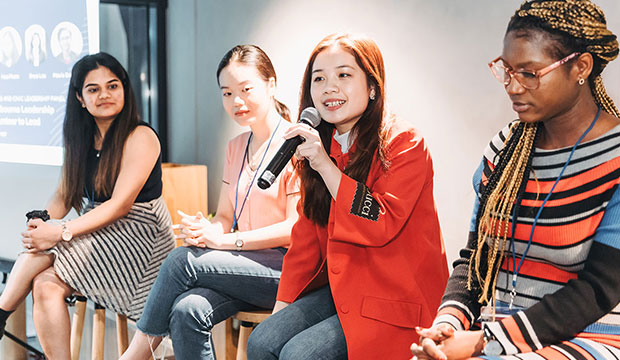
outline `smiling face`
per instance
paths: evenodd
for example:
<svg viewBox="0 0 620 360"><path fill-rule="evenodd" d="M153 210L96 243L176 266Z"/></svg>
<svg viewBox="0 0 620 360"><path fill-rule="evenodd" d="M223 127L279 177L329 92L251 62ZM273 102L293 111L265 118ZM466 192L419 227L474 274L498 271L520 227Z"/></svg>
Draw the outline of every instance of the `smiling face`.
<svg viewBox="0 0 620 360"><path fill-rule="evenodd" d="M368 106L370 92L366 75L357 63L356 59L353 54L336 45L325 49L316 56L312 69L310 91L313 103L325 121L334 125L340 134L348 132L358 121Z"/></svg>
<svg viewBox="0 0 620 360"><path fill-rule="evenodd" d="M539 78L539 85L537 89L530 90L526 89L513 78L509 84L505 86L507 92L513 104L513 110L518 113L519 119L526 122L532 122L541 121L553 118L566 112L576 104L579 94L577 82L577 71L573 66L573 60ZM528 32L526 37L522 31L508 32L504 40L504 49L501 57L506 65L515 71L525 70L534 71L542 69L558 60L557 58L550 56L548 49L556 44L541 32Z"/></svg>
<svg viewBox="0 0 620 360"><path fill-rule="evenodd" d="M275 79L271 78L267 81L263 80L256 68L252 66L244 65L238 62L232 62L224 68L223 68L219 76L219 82L221 90L223 106L230 117L242 126L250 126L259 123L264 123L273 105L273 97L275 90Z"/></svg>
<svg viewBox="0 0 620 360"><path fill-rule="evenodd" d="M85 105L88 112L98 121L107 121L114 120L122 110L124 106L124 89L121 81L115 74L106 67L101 66L87 73L82 87L81 94L76 94L81 103Z"/></svg>

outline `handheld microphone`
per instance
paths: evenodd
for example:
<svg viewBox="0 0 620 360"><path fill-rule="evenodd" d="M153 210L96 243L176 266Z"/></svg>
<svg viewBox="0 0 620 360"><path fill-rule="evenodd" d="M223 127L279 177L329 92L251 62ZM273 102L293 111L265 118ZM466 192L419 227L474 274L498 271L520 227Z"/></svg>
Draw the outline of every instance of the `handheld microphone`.
<svg viewBox="0 0 620 360"><path fill-rule="evenodd" d="M291 158L296 150L296 149L305 139L298 135L298 136L286 140L280 148L257 181L259 188L266 189L270 187ZM312 107L307 107L301 112L299 122L309 125L314 128L320 123L321 118L317 110Z"/></svg>

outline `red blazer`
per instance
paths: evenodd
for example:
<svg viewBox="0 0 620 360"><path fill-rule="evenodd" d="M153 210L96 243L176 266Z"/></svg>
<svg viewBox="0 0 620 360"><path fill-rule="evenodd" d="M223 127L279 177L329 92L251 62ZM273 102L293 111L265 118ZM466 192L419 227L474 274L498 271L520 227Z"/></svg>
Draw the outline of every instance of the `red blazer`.
<svg viewBox="0 0 620 360"><path fill-rule="evenodd" d="M346 175L342 176L336 199L332 201L328 227L318 226L306 218L299 206L300 218L292 229L291 246L285 257L277 297L279 301L292 302L310 291L329 284L346 339L349 359L411 359L410 344L418 340L414 326L431 326L449 275L433 194L433 175L432 160L422 137L406 123L397 121L390 127L386 155L391 166L385 172L377 160L373 161L366 184L359 183ZM348 155L341 153L339 144L332 139L331 155L342 170L348 161Z"/></svg>

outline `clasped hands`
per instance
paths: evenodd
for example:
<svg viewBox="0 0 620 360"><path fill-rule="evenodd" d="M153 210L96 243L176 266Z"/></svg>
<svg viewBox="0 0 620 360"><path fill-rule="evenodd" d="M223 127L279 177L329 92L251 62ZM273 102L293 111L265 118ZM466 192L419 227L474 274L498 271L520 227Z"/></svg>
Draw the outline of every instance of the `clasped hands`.
<svg viewBox="0 0 620 360"><path fill-rule="evenodd" d="M27 221L27 229L21 233L22 239L21 238L22 244L28 253L34 253L50 249L56 245L61 240L62 226L59 224L49 223L37 218Z"/></svg>
<svg viewBox="0 0 620 360"><path fill-rule="evenodd" d="M175 239L182 239L184 243L183 246L194 246L203 248L222 249L225 242L225 233L221 224L219 223L212 223L200 212L193 216L178 210L178 214L182 217L181 224L174 224L172 229L179 230L179 234L175 235Z"/></svg>
<svg viewBox="0 0 620 360"><path fill-rule="evenodd" d="M420 337L419 344L413 343L411 346L411 352L415 356L411 359L455 360L462 359L467 359L481 354L484 343L482 331L458 331L448 324L442 323L427 329L417 327L416 331Z"/></svg>

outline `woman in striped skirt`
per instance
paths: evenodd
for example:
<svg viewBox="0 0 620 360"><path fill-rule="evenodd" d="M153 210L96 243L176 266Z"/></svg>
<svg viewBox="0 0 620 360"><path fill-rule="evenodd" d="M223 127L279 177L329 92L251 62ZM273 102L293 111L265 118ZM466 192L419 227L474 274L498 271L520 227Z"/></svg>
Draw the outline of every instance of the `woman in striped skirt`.
<svg viewBox="0 0 620 360"><path fill-rule="evenodd" d="M18 257L4 291L0 297L0 323L2 330L8 316L32 289L33 295L33 317L38 336L45 353L50 359L70 359L70 322L64 299L75 292L79 292L102 306L135 319L140 317L147 296L161 263L174 246L170 217L162 197L160 142L154 131L140 120L128 75L119 62L108 54L100 53L82 58L74 65L68 93L64 126L64 162L60 184L46 209L52 219L63 219L72 208L83 215L71 220L44 222L43 218L29 220L22 241L25 251ZM84 198L89 200L84 206Z"/></svg>
<svg viewBox="0 0 620 360"><path fill-rule="evenodd" d="M620 123L618 110L605 91L600 75L606 64L618 56L618 41L607 28L604 13L588 0L532 0L522 4L509 23L501 56L489 64L495 77L503 83L519 117L492 140L474 177L475 189L478 195L472 219L469 242L456 262L435 321L431 329L419 329L420 342L411 346L414 355L421 359L458 359L474 357L495 359L620 359L620 192Z"/></svg>

